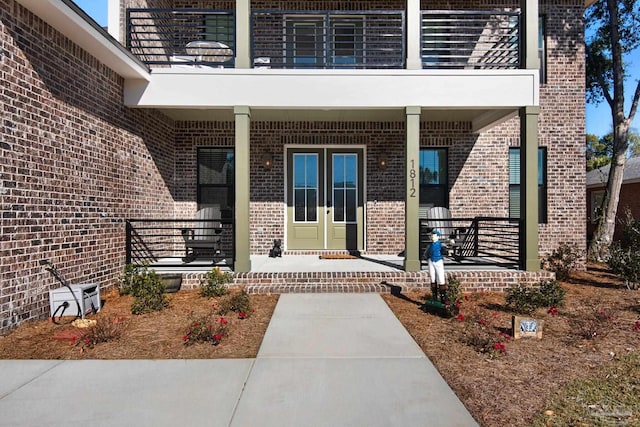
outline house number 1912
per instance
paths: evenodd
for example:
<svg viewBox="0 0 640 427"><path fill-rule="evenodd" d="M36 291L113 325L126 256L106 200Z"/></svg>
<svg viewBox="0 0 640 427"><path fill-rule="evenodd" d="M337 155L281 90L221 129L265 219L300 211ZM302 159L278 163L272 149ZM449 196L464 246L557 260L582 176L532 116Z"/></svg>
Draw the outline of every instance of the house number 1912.
<svg viewBox="0 0 640 427"><path fill-rule="evenodd" d="M416 179L415 161L413 158L410 163L411 163L411 167L409 170L410 187L409 188L409 197L414 198L416 197L415 179Z"/></svg>

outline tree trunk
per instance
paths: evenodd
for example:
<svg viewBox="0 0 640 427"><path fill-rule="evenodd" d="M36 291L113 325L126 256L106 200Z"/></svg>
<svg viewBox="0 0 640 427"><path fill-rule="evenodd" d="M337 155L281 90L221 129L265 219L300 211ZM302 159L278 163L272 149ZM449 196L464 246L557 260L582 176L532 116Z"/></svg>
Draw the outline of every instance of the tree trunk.
<svg viewBox="0 0 640 427"><path fill-rule="evenodd" d="M609 248L613 240L616 222L616 216L626 159L627 143L627 137L629 125L625 119L624 110L624 72L622 60L622 49L620 43L618 23L618 9L617 0L607 0L609 15L613 69L613 97L609 99L613 122L613 151L609 174L601 211L602 215L598 220L597 228L589 249L590 256L598 261L606 260Z"/></svg>

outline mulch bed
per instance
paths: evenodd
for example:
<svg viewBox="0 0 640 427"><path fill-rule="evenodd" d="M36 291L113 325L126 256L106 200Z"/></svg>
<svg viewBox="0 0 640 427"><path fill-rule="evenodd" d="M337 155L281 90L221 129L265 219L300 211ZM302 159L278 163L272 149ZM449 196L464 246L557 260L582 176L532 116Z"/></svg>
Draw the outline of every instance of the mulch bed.
<svg viewBox="0 0 640 427"><path fill-rule="evenodd" d="M640 351L640 332L634 329L635 322L640 318L640 292L628 290L615 276L596 266L592 266L588 271L574 273L569 281L560 284L567 291L564 307L560 307L556 316L541 308L532 316L545 322L542 340L530 338L506 341L506 354L493 358L488 353L481 353L461 340L469 324L456 318L446 319L423 312L418 306L431 295L422 291L399 296L387 295L383 297L405 327L414 338L461 400L482 426L527 426L536 414L546 411L545 404L553 392L569 381L589 375L619 356L634 351ZM460 312L466 319L482 319L492 325L493 332L511 332L512 313L506 309L504 295L493 293L475 293L466 296L461 305ZM581 336L590 329L598 330L597 335L590 340ZM591 322L599 312L607 313L608 318Z"/></svg>
<svg viewBox="0 0 640 427"><path fill-rule="evenodd" d="M168 295L170 306L162 311L140 315L130 315L132 296L121 296L113 290L104 296L104 309L89 318L122 323L122 335L117 339L90 347L79 341L74 343L72 338L80 330L69 324L57 325L48 320L25 323L7 335L0 337L0 359L191 359L224 358L255 358L278 298L278 295L250 295L253 310L246 319L241 319L233 312L225 316L229 323L229 334L217 346L207 343L198 343L188 346L183 345L183 339L192 318L211 312L218 300L201 297L197 291L183 291ZM65 317L62 322L67 323L74 319Z"/></svg>

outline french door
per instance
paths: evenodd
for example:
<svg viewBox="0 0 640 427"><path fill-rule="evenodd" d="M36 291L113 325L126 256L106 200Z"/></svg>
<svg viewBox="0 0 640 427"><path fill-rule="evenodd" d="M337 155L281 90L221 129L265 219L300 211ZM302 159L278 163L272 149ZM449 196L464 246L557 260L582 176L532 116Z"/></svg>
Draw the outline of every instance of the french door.
<svg viewBox="0 0 640 427"><path fill-rule="evenodd" d="M364 245L363 160L363 150L359 148L289 148L287 152L287 249L313 249L362 250Z"/></svg>

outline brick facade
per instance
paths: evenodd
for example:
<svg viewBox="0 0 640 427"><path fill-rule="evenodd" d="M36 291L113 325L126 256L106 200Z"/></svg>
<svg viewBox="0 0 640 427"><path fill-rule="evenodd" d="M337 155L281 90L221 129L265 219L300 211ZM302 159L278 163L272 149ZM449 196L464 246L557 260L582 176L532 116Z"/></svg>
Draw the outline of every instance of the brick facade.
<svg viewBox="0 0 640 427"><path fill-rule="evenodd" d="M0 334L24 320L48 315L48 290L59 285L37 262L44 258L52 260L72 283L97 282L110 286L124 266L124 219L132 217L191 218L196 208L196 147L234 146L234 122L174 121L153 110L132 110L122 106L123 79L13 0L0 0L0 75L3 82L0 100L3 110L0 138L0 185L2 225L0 240ZM396 253L404 250L404 192L405 122L251 122L250 211L251 253L267 254L273 238L284 238L284 146L289 145L358 145L366 148L366 240L369 253ZM540 253L544 256L563 242L585 247L584 86L583 1L541 1L540 12L547 18L548 82L541 86L540 145L548 148L548 223L540 225ZM467 122L421 122L421 147L448 147L449 161L450 206L454 216L506 215L508 211L508 147L519 145L519 120L513 119L476 136ZM405 9L405 1L380 1L372 2L251 2L254 8L271 8L332 10ZM487 1L424 1L422 7L436 9L516 8L519 2ZM233 8L234 2L181 1L157 3L149 0L136 5ZM274 166L266 171L259 160L264 152L274 153ZM376 162L382 151L389 156L387 168L381 170ZM470 290L479 287L486 279L483 275L466 285ZM515 279L493 280L497 286Z"/></svg>
<svg viewBox="0 0 640 427"><path fill-rule="evenodd" d="M0 188L2 221L0 243L0 333L23 320L41 317L49 313L48 290L60 286L39 264L40 259L50 259L71 283L96 282L109 285L124 267L125 217L169 217L173 215L174 146L172 121L153 111L129 110L122 106L123 79L12 0L0 0L0 61L2 121L0 125Z"/></svg>

